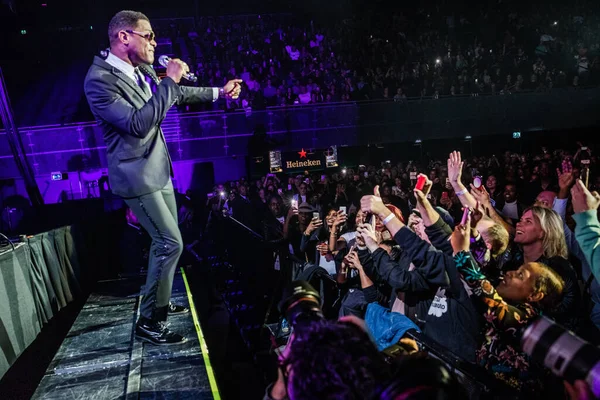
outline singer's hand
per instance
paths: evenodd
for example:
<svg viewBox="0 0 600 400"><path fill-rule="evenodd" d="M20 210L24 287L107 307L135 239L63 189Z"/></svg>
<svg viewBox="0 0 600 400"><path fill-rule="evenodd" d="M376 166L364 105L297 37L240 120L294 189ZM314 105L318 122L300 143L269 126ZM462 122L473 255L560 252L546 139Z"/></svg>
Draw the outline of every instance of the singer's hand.
<svg viewBox="0 0 600 400"><path fill-rule="evenodd" d="M166 75L172 79L179 84L184 74L189 70L189 66L186 71L187 65L179 59L171 59L168 64L167 67Z"/></svg>
<svg viewBox="0 0 600 400"><path fill-rule="evenodd" d="M222 88L225 94L225 96L233 99L237 99L239 97L241 90L241 83L244 81L240 79L235 79L228 81L226 85Z"/></svg>

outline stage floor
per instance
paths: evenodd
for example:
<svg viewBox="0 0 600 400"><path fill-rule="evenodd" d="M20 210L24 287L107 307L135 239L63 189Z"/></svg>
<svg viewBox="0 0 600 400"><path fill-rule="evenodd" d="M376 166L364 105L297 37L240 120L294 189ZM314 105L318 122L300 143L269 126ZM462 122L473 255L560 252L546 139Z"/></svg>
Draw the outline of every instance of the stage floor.
<svg viewBox="0 0 600 400"><path fill-rule="evenodd" d="M134 326L138 314L139 290L144 278L137 277L101 282L95 292L90 296L49 367L32 399L220 399L219 393L198 319L184 274L178 273L175 277L172 299L179 304L190 305L193 312L169 318L168 323L171 329L186 336L188 340L182 344L167 346L156 346L134 339Z"/></svg>

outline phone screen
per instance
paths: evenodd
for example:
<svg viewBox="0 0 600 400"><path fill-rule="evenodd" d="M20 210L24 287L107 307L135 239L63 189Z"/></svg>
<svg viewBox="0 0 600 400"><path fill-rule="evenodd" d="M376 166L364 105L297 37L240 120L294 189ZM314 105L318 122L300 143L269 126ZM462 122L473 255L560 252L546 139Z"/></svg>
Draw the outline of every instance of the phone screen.
<svg viewBox="0 0 600 400"><path fill-rule="evenodd" d="M347 210L346 212L346 207L344 206L340 206L339 208L339 212L345 214L346 214Z"/></svg>
<svg viewBox="0 0 600 400"><path fill-rule="evenodd" d="M320 216L318 212L313 212L313 219L319 219Z"/></svg>

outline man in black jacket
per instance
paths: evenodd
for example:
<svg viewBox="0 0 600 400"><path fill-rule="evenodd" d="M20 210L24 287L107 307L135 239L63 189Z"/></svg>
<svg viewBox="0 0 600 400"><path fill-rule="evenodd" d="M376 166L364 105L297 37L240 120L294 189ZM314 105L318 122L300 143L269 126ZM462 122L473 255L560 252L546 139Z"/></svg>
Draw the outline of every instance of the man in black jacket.
<svg viewBox="0 0 600 400"><path fill-rule="evenodd" d="M157 44L148 18L143 13L132 11L121 11L111 19L108 30L110 45L110 51L105 59L96 57L85 79L84 90L92 112L103 130L106 146L110 185L115 194L122 196L152 238L151 251L147 279L140 306L140 318L136 326L136 337L154 344L181 343L185 337L169 331L163 323L169 313L180 313L189 311L184 307L170 304L172 283L177 263L183 249L183 244L177 221L177 211L172 181L173 169L161 125L169 108L175 104L215 101L219 96L235 98L239 96L241 79L230 81L222 88L196 88L179 86L179 81L189 72L189 68L182 60L172 59L167 66L167 77L160 81L151 66Z"/></svg>

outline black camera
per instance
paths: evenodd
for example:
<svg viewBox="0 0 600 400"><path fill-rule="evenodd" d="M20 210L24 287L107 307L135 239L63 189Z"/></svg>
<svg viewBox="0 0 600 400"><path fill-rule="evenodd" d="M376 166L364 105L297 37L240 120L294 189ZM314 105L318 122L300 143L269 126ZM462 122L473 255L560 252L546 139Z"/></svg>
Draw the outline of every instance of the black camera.
<svg viewBox="0 0 600 400"><path fill-rule="evenodd" d="M281 314L284 315L290 326L297 330L302 328L312 323L325 320L321 307L321 298L319 292L314 289L308 282L299 280L293 282L285 288L281 301L278 307Z"/></svg>
<svg viewBox="0 0 600 400"><path fill-rule="evenodd" d="M596 397L600 397L600 349L585 341L563 327L545 317L539 317L529 325L522 336L521 343L523 351L535 360L548 368L557 376L565 379L570 382L577 380L585 380Z"/></svg>

